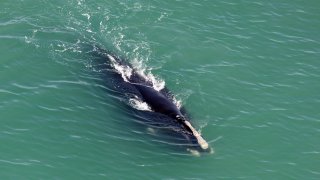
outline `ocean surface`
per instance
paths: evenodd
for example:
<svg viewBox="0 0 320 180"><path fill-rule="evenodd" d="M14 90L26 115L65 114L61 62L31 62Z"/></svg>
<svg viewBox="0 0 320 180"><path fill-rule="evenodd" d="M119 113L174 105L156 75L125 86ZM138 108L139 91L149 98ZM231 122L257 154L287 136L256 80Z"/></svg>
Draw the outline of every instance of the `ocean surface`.
<svg viewBox="0 0 320 180"><path fill-rule="evenodd" d="M0 5L0 179L161 179L165 180L186 179L320 179L320 2L316 0L251 0L189 0L54 0L1 0ZM172 91L178 103L185 107L192 118L191 122L214 149L214 153L193 154L176 144L173 137L167 136L139 120L132 112L137 108L109 89L110 79L104 77L102 71L95 68L96 59L88 50L89 45L97 45L122 57Z"/></svg>

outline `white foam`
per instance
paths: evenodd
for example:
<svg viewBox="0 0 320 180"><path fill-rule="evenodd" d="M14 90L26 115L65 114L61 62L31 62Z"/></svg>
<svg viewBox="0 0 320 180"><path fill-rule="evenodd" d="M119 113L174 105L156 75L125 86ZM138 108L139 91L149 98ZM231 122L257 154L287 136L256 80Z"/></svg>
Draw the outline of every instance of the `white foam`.
<svg viewBox="0 0 320 180"><path fill-rule="evenodd" d="M155 77L152 73L148 73L148 75L146 77L152 82L153 86L154 89L158 91L162 90L165 86L165 81L164 81L160 79Z"/></svg>
<svg viewBox="0 0 320 180"><path fill-rule="evenodd" d="M144 68L143 62L136 59L134 59L132 63L133 66L135 71L149 82L151 82L154 89L158 91L162 90L165 86L165 81L155 76L150 72L149 71L146 75L146 68ZM116 61L112 56L108 55L109 57L112 61L117 71L123 75L125 81L129 81L128 80L132 74L133 69L129 67L119 65Z"/></svg>
<svg viewBox="0 0 320 180"><path fill-rule="evenodd" d="M86 13L81 14L87 18L87 20L90 20L91 16L87 13Z"/></svg>
<svg viewBox="0 0 320 180"><path fill-rule="evenodd" d="M200 152L194 149L187 148L187 152L188 150L193 156L200 157Z"/></svg>
<svg viewBox="0 0 320 180"><path fill-rule="evenodd" d="M176 97L173 96L173 103L180 109L182 106L182 101L181 100L177 100Z"/></svg>
<svg viewBox="0 0 320 180"><path fill-rule="evenodd" d="M134 108L138 110L147 111L151 111L151 108L147 103L135 98L131 98L130 100L129 98L129 105Z"/></svg>
<svg viewBox="0 0 320 180"><path fill-rule="evenodd" d="M129 78L131 77L132 73L133 70L128 66L123 66L117 63L117 62L114 58L113 56L109 55L108 56L109 58L112 62L112 64L119 74L121 74L121 75L124 80L124 81L129 82Z"/></svg>
<svg viewBox="0 0 320 180"><path fill-rule="evenodd" d="M146 73L146 68L144 68L143 62L138 60L139 59L134 59L132 63L134 69L128 66L119 64L115 58L111 55L107 55L111 61L113 66L117 72L121 75L124 81L129 82L131 82L129 80L133 72L133 70L135 71L143 77L147 82L151 82L154 89L158 91L164 89L165 85L165 81L155 76L148 70L149 72ZM177 100L174 96L173 98L173 102L179 109L182 105L181 100ZM135 109L136 107L137 109L142 108L142 110L147 110L143 107L137 107L142 105L141 104L139 105L134 105ZM150 111L150 106L149 109Z"/></svg>

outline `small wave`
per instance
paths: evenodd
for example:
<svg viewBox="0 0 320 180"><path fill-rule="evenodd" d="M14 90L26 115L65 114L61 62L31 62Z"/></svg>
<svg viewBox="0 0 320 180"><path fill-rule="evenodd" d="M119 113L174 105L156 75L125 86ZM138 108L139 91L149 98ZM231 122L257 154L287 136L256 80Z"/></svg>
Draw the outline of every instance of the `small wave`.
<svg viewBox="0 0 320 180"><path fill-rule="evenodd" d="M40 87L34 86L29 86L16 83L13 83L12 85L19 88L26 90L32 90L37 89Z"/></svg>
<svg viewBox="0 0 320 180"><path fill-rule="evenodd" d="M14 95L19 96L19 94L8 90L2 89L0 89L0 94L3 93Z"/></svg>
<svg viewBox="0 0 320 180"><path fill-rule="evenodd" d="M18 160L12 161L0 159L0 162L10 164L17 165L19 165L28 166L33 164L29 162L26 162Z"/></svg>
<svg viewBox="0 0 320 180"><path fill-rule="evenodd" d="M47 82L58 84L71 84L84 85L88 85L86 86L90 85L89 83L84 81L78 80L79 81L64 80L51 80Z"/></svg>

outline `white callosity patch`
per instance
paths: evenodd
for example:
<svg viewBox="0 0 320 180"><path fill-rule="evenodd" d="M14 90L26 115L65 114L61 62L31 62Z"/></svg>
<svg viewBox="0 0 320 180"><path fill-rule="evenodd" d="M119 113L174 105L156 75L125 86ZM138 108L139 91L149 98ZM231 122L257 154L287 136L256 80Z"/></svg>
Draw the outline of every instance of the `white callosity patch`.
<svg viewBox="0 0 320 180"><path fill-rule="evenodd" d="M196 138L198 142L198 143L202 149L208 149L209 147L208 143L201 137L200 133L195 130L190 123L191 122L185 121L183 122L191 129L193 134Z"/></svg>

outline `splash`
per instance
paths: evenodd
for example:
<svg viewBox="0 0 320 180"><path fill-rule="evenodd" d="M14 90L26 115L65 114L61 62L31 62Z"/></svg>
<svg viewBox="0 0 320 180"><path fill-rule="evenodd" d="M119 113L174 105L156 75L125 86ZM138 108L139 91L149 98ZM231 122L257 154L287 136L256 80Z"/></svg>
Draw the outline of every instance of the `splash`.
<svg viewBox="0 0 320 180"><path fill-rule="evenodd" d="M122 77L124 81L129 82L129 80L134 70L138 73L149 82L151 82L154 89L158 91L162 90L165 86L165 81L155 76L150 72L146 74L145 71L146 71L145 67L144 69L141 62L132 64L134 65L133 69L130 67L126 65L123 65L117 62L113 56L109 55L108 56L108 57L111 61L113 66L119 74L121 74Z"/></svg>
<svg viewBox="0 0 320 180"><path fill-rule="evenodd" d="M129 105L134 108L138 110L147 111L152 111L151 108L147 103L140 100L136 98L132 98L130 99L129 100Z"/></svg>
<svg viewBox="0 0 320 180"><path fill-rule="evenodd" d="M152 73L148 73L146 77L152 82L153 86L154 89L158 91L162 90L165 86L165 81L159 78L155 77Z"/></svg>
<svg viewBox="0 0 320 180"><path fill-rule="evenodd" d="M178 100L174 95L172 99L174 104L180 109L182 106L182 100Z"/></svg>
<svg viewBox="0 0 320 180"><path fill-rule="evenodd" d="M109 55L108 54L108 58L112 61L112 64L119 74L121 74L122 77L124 81L129 82L129 78L131 77L133 69L128 66L124 66L120 64L115 60L113 56Z"/></svg>
<svg viewBox="0 0 320 180"><path fill-rule="evenodd" d="M131 67L127 65L122 64L122 63L117 61L115 57L109 54L107 55L111 62L111 64L116 71L116 72L120 74L123 80L130 83L130 79L134 71L142 76L146 81L147 82L151 82L153 88L158 91L164 89L165 85L165 81L153 75L150 71L148 73L144 73L146 72L146 68L144 68L144 63L143 65L142 61L138 61L134 58L134 63L132 63L133 67ZM149 107L147 103L142 101L137 98L133 98L129 99L129 105L136 109L141 110L148 111L152 111L150 107ZM173 101L177 106L179 109L181 106L181 101L179 101L174 97L173 96Z"/></svg>
<svg viewBox="0 0 320 180"><path fill-rule="evenodd" d="M160 91L165 88L165 81L160 78L157 77L151 73L151 69L150 69L147 74L146 71L147 71L142 62L135 59L134 60L132 64L133 66L133 68L129 67L129 66L118 63L114 57L110 55L108 55L109 59L111 60L112 64L115 69L122 77L124 81L129 82L131 82L129 80L133 72L134 71L135 71L141 75L147 82L151 82L152 86L155 90ZM182 100L178 99L174 96L172 96L172 100L175 105L180 109L182 106ZM136 107L138 106L133 106Z"/></svg>

